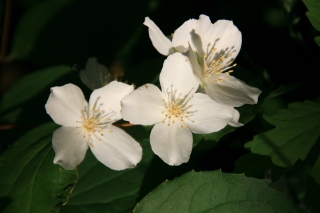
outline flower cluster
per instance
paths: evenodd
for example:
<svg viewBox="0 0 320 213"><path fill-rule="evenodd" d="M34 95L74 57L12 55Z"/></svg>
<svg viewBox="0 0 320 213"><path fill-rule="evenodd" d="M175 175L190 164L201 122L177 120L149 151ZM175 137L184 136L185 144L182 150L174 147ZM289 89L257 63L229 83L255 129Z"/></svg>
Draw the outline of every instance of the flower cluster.
<svg viewBox="0 0 320 213"><path fill-rule="evenodd" d="M102 75L108 75L107 68L97 63L96 59L92 58L88 61L86 69L80 73L81 78L89 88L95 89L92 93L88 104L82 92L77 86L70 84L59 87L53 87L46 106L47 112L57 124L63 125L54 132L52 143L56 154L53 163L58 163L66 169L73 169L83 160L88 146L98 160L111 169L120 170L133 167L141 160L142 154L141 146L129 134L111 124L122 118L132 124L138 125L154 125L150 135L150 141L153 152L169 165L179 165L188 161L192 150L192 133L201 134L207 134L221 130L227 125L238 127L243 125L238 122L240 116L239 112L233 108L247 104L255 104L261 92L259 89L250 86L230 75L234 60L240 50L241 44L241 32L233 25L232 21L220 20L213 24L207 16L201 14L199 20L192 19L187 21L174 32L171 42L147 16L144 23L149 29L149 33L153 46L162 54L168 56L164 63L159 77L161 90L156 86L151 84L146 84L134 90L132 86L114 81L101 88L97 89L97 84L103 86L106 82L99 82ZM97 72L100 76L93 76Z"/></svg>

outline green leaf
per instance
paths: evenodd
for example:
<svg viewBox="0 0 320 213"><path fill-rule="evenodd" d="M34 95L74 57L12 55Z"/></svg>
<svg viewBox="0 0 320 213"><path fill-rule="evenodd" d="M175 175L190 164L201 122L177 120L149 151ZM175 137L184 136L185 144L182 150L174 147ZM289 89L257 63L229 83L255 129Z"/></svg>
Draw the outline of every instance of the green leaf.
<svg viewBox="0 0 320 213"><path fill-rule="evenodd" d="M58 126L53 123L48 123L34 129L26 134L17 141L13 145L0 155L0 186L0 192L1 202L5 203L6 208L1 210L5 213L17 212L22 213L40 213L45 212L58 211L62 204L66 203L69 195L77 180L77 175L75 170L69 171L65 170L58 165L53 164L54 153L51 142L52 133Z"/></svg>
<svg viewBox="0 0 320 213"><path fill-rule="evenodd" d="M314 179L316 183L318 183L320 186L320 156L319 156L312 170L311 175Z"/></svg>
<svg viewBox="0 0 320 213"><path fill-rule="evenodd" d="M310 21L313 26L319 31L320 31L320 2L317 0L303 0L303 1L308 9L309 10L306 14Z"/></svg>
<svg viewBox="0 0 320 213"><path fill-rule="evenodd" d="M11 59L17 59L21 60L26 58L34 48L40 33L42 29L59 11L70 3L75 0L46 0L48 1L39 2L35 4L22 16L21 20L18 25L14 34L13 41L12 50L8 58Z"/></svg>
<svg viewBox="0 0 320 213"><path fill-rule="evenodd" d="M50 92L50 87L57 86L52 84L70 72L70 66L56 66L36 71L26 76L15 83L11 89L4 95L0 102L0 114L2 123L13 123L19 120L30 125L44 122L49 120L49 116L46 116L44 106L49 96ZM48 120L42 119L41 115L45 115ZM34 116L36 112L38 116Z"/></svg>
<svg viewBox="0 0 320 213"><path fill-rule="evenodd" d="M154 156L150 146L149 140L140 140L143 151L143 158L136 168L119 171L112 170L106 167L98 161L91 152L88 152L84 161L78 166L79 176L79 180L71 196L67 205L62 208L62 212L70 213L87 212L92 212L96 213L103 212L128 212L133 209L133 208L139 199L141 191L150 187L149 183L155 179L157 183L150 188L152 189L165 179L166 169L170 169L173 168L166 165L166 168L155 166L156 172L154 169L149 177L144 177L147 175L152 163Z"/></svg>
<svg viewBox="0 0 320 213"><path fill-rule="evenodd" d="M267 121L276 127L276 128L264 133L255 136L253 140L244 145L246 148L250 148L253 153L271 156L272 162L279 166L286 167L290 167L299 159L304 160L320 134L320 104L312 101L301 102L293 103L288 105L289 109L279 110L275 115L269 116L264 116Z"/></svg>
<svg viewBox="0 0 320 213"><path fill-rule="evenodd" d="M309 11L307 12L306 13L306 14L314 28L320 31L320 1L316 0L303 0L303 1L307 7ZM316 36L318 37L315 37L315 41L320 47L320 36Z"/></svg>
<svg viewBox="0 0 320 213"><path fill-rule="evenodd" d="M153 212L163 212L167 213L174 212L213 212L218 213L230 212L245 213L252 212L267 213L272 212L291 213L298 212L293 203L282 194L268 187L265 181L246 177L243 175L221 173L221 171L201 172L197 173L193 171L171 181L164 182L158 187L150 193L139 203L135 207L134 213Z"/></svg>

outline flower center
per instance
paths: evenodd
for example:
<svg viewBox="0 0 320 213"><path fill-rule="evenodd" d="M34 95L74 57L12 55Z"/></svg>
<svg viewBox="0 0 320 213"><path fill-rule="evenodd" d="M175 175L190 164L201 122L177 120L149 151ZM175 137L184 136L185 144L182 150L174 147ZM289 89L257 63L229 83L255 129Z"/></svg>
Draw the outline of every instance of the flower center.
<svg viewBox="0 0 320 213"><path fill-rule="evenodd" d="M97 101L101 98L99 97L98 97L94 104L94 106L90 109L89 105L83 110L81 112L82 115L80 121L75 121L81 125L77 127L81 131L77 133L78 135L82 133L84 138L89 137L89 145L93 147L93 145L92 136L96 138L97 138L97 140L101 141L100 135L101 136L103 136L102 132L107 126L114 122L114 120L112 120L112 116L115 115L115 111L111 111L107 113L99 108L103 105L102 104L101 102L99 106Z"/></svg>
<svg viewBox="0 0 320 213"><path fill-rule="evenodd" d="M92 119L88 119L84 121L83 124L83 128L88 131L88 132L93 133L97 130L94 129L98 128L98 125L97 125L99 121L100 120Z"/></svg>
<svg viewBox="0 0 320 213"><path fill-rule="evenodd" d="M168 122L168 126L170 126L170 124L174 124L176 122L180 122L181 128L186 127L188 126L184 123L185 119L191 120L193 122L189 117L193 114L189 109L192 106L187 104L191 97L187 97L189 96L187 95L183 98L175 98L175 94L170 93L172 92L167 92L168 96L167 102L165 99L162 99L163 102L165 107L165 111L160 112L165 115L165 118L161 121L164 123Z"/></svg>
<svg viewBox="0 0 320 213"><path fill-rule="evenodd" d="M183 111L184 110L180 109L180 107L174 104L173 104L169 110L168 108L168 115L169 113L171 117L172 116L178 117L182 115L183 115Z"/></svg>
<svg viewBox="0 0 320 213"><path fill-rule="evenodd" d="M231 53L233 48L234 47L230 48L229 47L223 50L223 49L217 52L217 49L213 47L203 56L204 66L204 72L205 78L213 79L215 83L222 82L225 80L229 80L229 74L234 71L232 70L226 71L229 69L236 66L236 64L230 65L234 62L234 58L232 58L232 53Z"/></svg>

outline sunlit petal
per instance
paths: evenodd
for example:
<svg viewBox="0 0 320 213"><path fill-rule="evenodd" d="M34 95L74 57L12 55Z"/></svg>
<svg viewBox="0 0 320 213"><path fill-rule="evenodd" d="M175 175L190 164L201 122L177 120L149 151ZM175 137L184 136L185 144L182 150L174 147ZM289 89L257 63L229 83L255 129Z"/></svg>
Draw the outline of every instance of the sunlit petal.
<svg viewBox="0 0 320 213"><path fill-rule="evenodd" d="M55 123L66 126L78 126L77 121L81 120L81 111L86 107L87 103L82 92L80 88L72 84L67 84L60 87L51 87L51 93L45 106L47 112L51 117Z"/></svg>
<svg viewBox="0 0 320 213"><path fill-rule="evenodd" d="M121 101L122 105L122 109L121 113L123 117L123 119L128 121L133 124L152 125L164 119L164 115L162 112L166 109L162 100L163 99L162 94L158 87L154 85L150 84L145 84L134 91L127 96Z"/></svg>
<svg viewBox="0 0 320 213"><path fill-rule="evenodd" d="M112 121L113 122L114 122L121 119L122 117L120 113L121 108L121 104L120 102L123 98L134 90L133 86L120 82L114 81L99 89L94 90L91 95L89 101L90 111L94 106L96 110L98 110L102 111L104 115L108 115Z"/></svg>
<svg viewBox="0 0 320 213"><path fill-rule="evenodd" d="M254 87L249 86L242 81L232 76L228 76L229 79L222 82L211 80L213 81L207 81L207 86L204 87L207 94L214 100L220 104L233 107L238 107L243 105L244 104L256 104L258 100L258 96L259 96L261 92L262 91Z"/></svg>
<svg viewBox="0 0 320 213"><path fill-rule="evenodd" d="M85 156L86 151L88 147L89 139L88 137L84 137L83 134L78 134L80 131L80 129L75 127L59 127L53 134L52 143L55 153L55 157L53 162L56 164L60 164L64 169L69 170L73 169L82 162Z"/></svg>
<svg viewBox="0 0 320 213"><path fill-rule="evenodd" d="M234 115L234 111L235 111L232 107L228 107L220 105L215 102L207 95L199 93L196 93L190 100L188 103L189 106L192 106L186 111L189 112L188 119L184 119L186 124L190 129L194 133L202 134L206 134L219 131L227 125L232 119Z"/></svg>
<svg viewBox="0 0 320 213"><path fill-rule="evenodd" d="M240 127L244 125L241 123L239 123L240 113L236 110L234 110L234 116L232 120L227 124L234 127Z"/></svg>
<svg viewBox="0 0 320 213"><path fill-rule="evenodd" d="M135 167L142 157L142 149L139 143L134 140L131 136L121 129L117 127L111 125L104 129L104 131L100 133L96 133L92 138L92 145L90 145L90 149L98 160L105 165L110 168L114 170L121 170Z"/></svg>
<svg viewBox="0 0 320 213"><path fill-rule="evenodd" d="M164 62L163 68L160 74L160 82L162 91L165 96L168 96L168 92L174 99L182 98L193 95L199 86L198 82L194 76L189 59L180 53L176 53L169 56Z"/></svg>
<svg viewBox="0 0 320 213"><path fill-rule="evenodd" d="M197 50L197 46L199 41L196 39L199 39L199 36L194 36L195 32L197 20L193 19L190 19L182 24L174 33L173 40L172 38L172 43L175 49L182 53L188 50L190 44L193 49L193 50Z"/></svg>
<svg viewBox="0 0 320 213"><path fill-rule="evenodd" d="M148 27L149 27L149 36L151 40L153 45L158 51L160 53L163 55L169 55L173 53L175 53L174 52L171 41L167 38L153 21L148 17L146 17L144 22L143 24Z"/></svg>
<svg viewBox="0 0 320 213"><path fill-rule="evenodd" d="M191 131L187 128L183 127L178 123L174 123L169 126L165 123L160 122L154 126L151 132L150 139L151 145L153 152L161 158L165 162L170 165L174 165L176 166L189 161L192 148L192 140L193 140Z"/></svg>
<svg viewBox="0 0 320 213"><path fill-rule="evenodd" d="M217 60L221 57L227 58L220 64L223 66L232 61L234 61L240 50L242 42L242 37L241 33L238 29L233 23L232 21L224 20L219 20L213 24L210 32L210 36L207 35L205 40L203 40L203 48L205 53L209 54L213 47L215 50L213 60Z"/></svg>

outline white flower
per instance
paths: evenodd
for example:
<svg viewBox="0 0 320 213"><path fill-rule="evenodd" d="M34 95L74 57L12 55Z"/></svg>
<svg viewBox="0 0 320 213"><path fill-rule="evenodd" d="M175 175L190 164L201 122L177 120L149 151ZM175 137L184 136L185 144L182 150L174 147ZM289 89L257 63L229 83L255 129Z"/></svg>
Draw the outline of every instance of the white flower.
<svg viewBox="0 0 320 213"><path fill-rule="evenodd" d="M59 164L64 168L69 170L74 169L77 165L81 163L85 156L88 145L96 158L105 165L110 168L116 170L121 170L135 166L141 160L142 154L142 147L133 138L124 131L119 128L112 125L113 122L121 119L120 109L121 110L120 100L129 93L133 91L133 87L123 83L114 81L106 86L93 91L88 104L80 88L72 84L67 84L63 86L51 88L51 93L45 107L47 112L56 123L63 126L54 131L52 142L55 153L54 163Z"/></svg>
<svg viewBox="0 0 320 213"><path fill-rule="evenodd" d="M179 165L189 160L190 155L192 148L192 133L206 134L218 131L225 127L232 119L235 111L232 107L222 106L216 103L206 95L201 93L195 93L199 85L193 74L188 58L179 53L174 53L165 60L160 76L161 91L155 85L149 84L145 84L134 91L121 100L122 108L121 112L123 119L129 121L134 124L150 125L155 124L151 132L150 139L152 150L165 162L170 165Z"/></svg>
<svg viewBox="0 0 320 213"><path fill-rule="evenodd" d="M236 26L234 26L232 21L224 20L219 20L212 24L208 16L200 15L199 20L191 19L187 21L175 31L171 42L152 21L146 16L144 24L149 27L149 36L155 48L163 55L169 55L176 51L187 54L192 65L193 71L205 93L209 95L214 100L220 104L235 107L241 106L244 104L256 104L261 91L259 89L249 86L240 80L230 75L231 71L226 71L236 65L232 65L233 61L240 51L242 39L241 33Z"/></svg>

